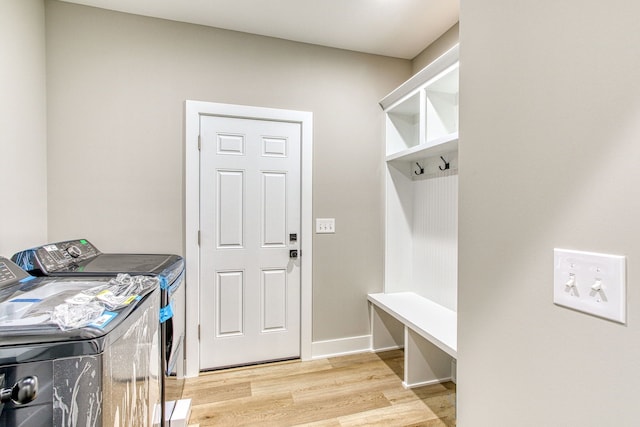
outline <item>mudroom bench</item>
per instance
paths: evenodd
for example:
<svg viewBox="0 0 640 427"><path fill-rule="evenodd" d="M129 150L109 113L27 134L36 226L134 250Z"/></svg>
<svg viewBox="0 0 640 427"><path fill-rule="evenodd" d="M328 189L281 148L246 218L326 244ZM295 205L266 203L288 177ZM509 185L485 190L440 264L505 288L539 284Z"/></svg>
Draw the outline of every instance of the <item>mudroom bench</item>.
<svg viewBox="0 0 640 427"><path fill-rule="evenodd" d="M371 310L372 350L377 352L394 348L404 347L404 387L409 388L453 380L455 381L455 360L457 356L457 312L434 302L413 292L396 292L394 293L377 293L367 295Z"/></svg>

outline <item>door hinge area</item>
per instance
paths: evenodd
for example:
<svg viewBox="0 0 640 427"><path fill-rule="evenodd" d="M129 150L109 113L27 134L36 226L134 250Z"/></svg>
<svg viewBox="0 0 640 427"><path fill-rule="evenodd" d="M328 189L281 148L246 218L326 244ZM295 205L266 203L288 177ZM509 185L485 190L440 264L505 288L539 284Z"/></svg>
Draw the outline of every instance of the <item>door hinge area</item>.
<svg viewBox="0 0 640 427"><path fill-rule="evenodd" d="M198 230L197 235L197 244L200 245L201 241L201 234L200 230Z"/></svg>
<svg viewBox="0 0 640 427"><path fill-rule="evenodd" d="M200 325L199 323L197 328L198 332L198 340L200 340L201 334L201 330Z"/></svg>
<svg viewBox="0 0 640 427"><path fill-rule="evenodd" d="M198 141L197 145L199 152L201 149L201 135L198 135Z"/></svg>

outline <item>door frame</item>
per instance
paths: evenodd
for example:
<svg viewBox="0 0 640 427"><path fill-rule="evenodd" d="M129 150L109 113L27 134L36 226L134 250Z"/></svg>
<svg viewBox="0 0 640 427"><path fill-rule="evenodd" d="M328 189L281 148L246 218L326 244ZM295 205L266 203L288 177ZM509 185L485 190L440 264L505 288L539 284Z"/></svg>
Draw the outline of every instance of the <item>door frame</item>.
<svg viewBox="0 0 640 427"><path fill-rule="evenodd" d="M185 132L184 211L184 250L186 265L186 292L185 373L186 377L198 377L200 362L199 358L200 346L198 332L200 319L199 310L200 270L200 248L198 240L198 233L200 226L200 155L199 151L200 119L202 115L299 123L301 127L301 231L301 251L300 354L302 360L310 360L312 356L312 216L313 116L310 112L188 100L185 103Z"/></svg>

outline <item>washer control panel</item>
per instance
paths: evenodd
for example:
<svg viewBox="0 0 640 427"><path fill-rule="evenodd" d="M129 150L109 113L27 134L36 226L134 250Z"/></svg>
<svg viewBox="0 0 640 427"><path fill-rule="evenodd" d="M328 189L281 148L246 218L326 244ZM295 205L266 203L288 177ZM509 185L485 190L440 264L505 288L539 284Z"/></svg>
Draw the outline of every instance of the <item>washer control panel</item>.
<svg viewBox="0 0 640 427"><path fill-rule="evenodd" d="M14 263L8 259L0 256L0 287L4 287L15 283L29 276L29 275Z"/></svg>
<svg viewBox="0 0 640 427"><path fill-rule="evenodd" d="M86 239L78 239L49 244L39 247L31 249L15 254L12 259L19 265L29 271L38 269L45 273L58 271L67 269L81 262L95 257L100 255L100 251Z"/></svg>

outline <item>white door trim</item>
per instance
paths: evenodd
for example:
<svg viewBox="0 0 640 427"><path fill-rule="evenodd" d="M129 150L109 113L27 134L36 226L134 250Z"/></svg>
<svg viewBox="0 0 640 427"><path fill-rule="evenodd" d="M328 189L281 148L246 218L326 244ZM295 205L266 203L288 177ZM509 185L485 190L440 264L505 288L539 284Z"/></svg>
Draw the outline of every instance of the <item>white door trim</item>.
<svg viewBox="0 0 640 427"><path fill-rule="evenodd" d="M200 250L198 242L198 233L200 221L199 197L200 193L200 161L198 145L201 115L208 115L300 123L301 127L301 256L301 347L300 352L302 360L310 360L312 356L312 179L312 156L313 152L312 137L312 112L307 112L186 100L185 105L185 152L184 249L186 264L186 334L185 338L186 354L185 376L196 377L199 373L199 341L198 337L199 311L199 272Z"/></svg>

